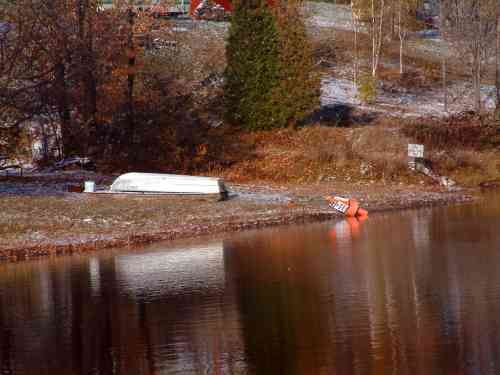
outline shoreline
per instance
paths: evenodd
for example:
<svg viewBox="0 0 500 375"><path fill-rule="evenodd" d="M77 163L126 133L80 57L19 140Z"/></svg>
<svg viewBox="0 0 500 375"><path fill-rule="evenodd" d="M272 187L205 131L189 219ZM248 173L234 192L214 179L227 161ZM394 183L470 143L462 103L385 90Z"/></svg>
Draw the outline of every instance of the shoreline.
<svg viewBox="0 0 500 375"><path fill-rule="evenodd" d="M328 208L318 197L307 199L309 188L295 186L277 189L269 186L239 185L239 194L243 195L256 190L271 192L271 197L286 197L278 202L260 202L252 212L246 214L247 204L236 198L228 200L234 206L242 206L241 214L234 214L235 209L227 210L220 215L213 215L225 209L213 204L210 209L197 217L186 216L185 223L182 218L176 223L169 223L149 229L123 231L119 229L109 231L105 234L92 237L66 235L55 240L35 242L29 240L11 247L0 244L0 263L17 262L66 255L81 254L122 247L147 245L153 243L227 233L233 233L253 229L259 229L275 226L318 222L341 219L341 215ZM458 204L471 203L479 200L478 190L463 190L458 192L434 191L428 187L422 187L414 191L405 191L405 187L398 191L391 186L377 187L379 196L366 196L361 192L343 193L343 195L355 197L373 214L383 212ZM316 193L326 191L327 186L313 187ZM199 199L187 204L195 207L201 204ZM113 205L120 205L123 200L112 200ZM390 200L383 199L386 195ZM186 203L184 198L182 205Z"/></svg>

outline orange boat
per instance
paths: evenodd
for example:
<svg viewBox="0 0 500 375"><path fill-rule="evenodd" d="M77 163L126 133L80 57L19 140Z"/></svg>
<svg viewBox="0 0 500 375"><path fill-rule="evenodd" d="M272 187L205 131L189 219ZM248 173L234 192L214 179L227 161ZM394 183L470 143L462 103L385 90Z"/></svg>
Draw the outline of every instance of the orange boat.
<svg viewBox="0 0 500 375"><path fill-rule="evenodd" d="M364 217L368 216L368 211L360 207L358 200L341 197L335 196L326 196L325 199L329 202L329 206L337 211L342 213L348 217Z"/></svg>

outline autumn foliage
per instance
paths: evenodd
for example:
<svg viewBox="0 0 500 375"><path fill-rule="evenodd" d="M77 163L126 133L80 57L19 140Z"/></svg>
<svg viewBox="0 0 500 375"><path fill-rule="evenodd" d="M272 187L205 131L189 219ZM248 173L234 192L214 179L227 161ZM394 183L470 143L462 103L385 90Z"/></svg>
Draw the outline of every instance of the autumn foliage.
<svg viewBox="0 0 500 375"><path fill-rule="evenodd" d="M0 18L9 25L9 30L2 37L0 60L0 121L5 132L16 136L21 128L31 128L34 123L42 127L56 125L56 143L50 148L57 148L57 152L50 152L46 157L90 156L107 164L125 168L146 162L142 168L156 168L166 160L173 160L177 150L178 128L188 121L183 107L189 105L191 99L181 97L171 89L173 78L166 72L159 72L149 51L154 20L146 13L138 12L127 6L127 1L109 10L98 9L98 0L19 0L1 11Z"/></svg>

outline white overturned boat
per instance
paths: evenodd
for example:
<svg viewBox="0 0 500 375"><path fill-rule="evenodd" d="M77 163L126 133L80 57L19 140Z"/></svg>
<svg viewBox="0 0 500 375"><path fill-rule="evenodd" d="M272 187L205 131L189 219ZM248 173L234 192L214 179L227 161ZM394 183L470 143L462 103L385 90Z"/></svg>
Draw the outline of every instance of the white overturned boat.
<svg viewBox="0 0 500 375"><path fill-rule="evenodd" d="M227 197L227 192L223 180L218 178L192 176L167 174L141 173L132 172L124 174L118 177L113 183L108 191L102 193L132 194L159 195L165 194L172 195L220 195L222 199Z"/></svg>

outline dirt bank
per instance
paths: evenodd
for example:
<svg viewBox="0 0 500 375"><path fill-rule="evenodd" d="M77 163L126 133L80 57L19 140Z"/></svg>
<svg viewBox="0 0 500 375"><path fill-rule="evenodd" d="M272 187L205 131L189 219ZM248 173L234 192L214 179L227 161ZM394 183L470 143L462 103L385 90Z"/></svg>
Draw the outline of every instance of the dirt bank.
<svg viewBox="0 0 500 375"><path fill-rule="evenodd" d="M132 245L225 232L229 232L292 223L335 219L339 216L328 208L322 197L333 192L337 194L356 197L372 214L379 211L470 201L474 199L471 191L448 192L434 186L371 183L323 182L311 184L278 185L274 184L229 184L232 193L229 200L221 202L211 199L183 197L99 197L65 192L67 185L76 182L75 177L54 179L37 177L25 179L3 178L0 184L0 261L18 261L38 257L87 252L114 247Z"/></svg>

